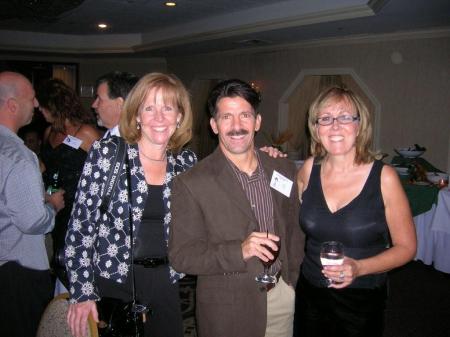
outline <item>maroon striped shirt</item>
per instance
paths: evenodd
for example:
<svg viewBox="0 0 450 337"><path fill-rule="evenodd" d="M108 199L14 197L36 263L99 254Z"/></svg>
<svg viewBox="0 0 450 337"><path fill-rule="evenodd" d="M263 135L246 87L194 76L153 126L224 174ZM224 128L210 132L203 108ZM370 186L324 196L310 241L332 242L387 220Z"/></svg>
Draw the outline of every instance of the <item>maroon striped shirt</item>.
<svg viewBox="0 0 450 337"><path fill-rule="evenodd" d="M275 233L274 228L273 203L269 181L261 164L258 152L254 151L257 159L257 169L249 176L244 172L240 171L238 167L228 160L234 172L244 191L251 206L253 212L258 222L260 232L264 232ZM270 273L275 274L281 270L281 263L278 258L275 263L270 268Z"/></svg>

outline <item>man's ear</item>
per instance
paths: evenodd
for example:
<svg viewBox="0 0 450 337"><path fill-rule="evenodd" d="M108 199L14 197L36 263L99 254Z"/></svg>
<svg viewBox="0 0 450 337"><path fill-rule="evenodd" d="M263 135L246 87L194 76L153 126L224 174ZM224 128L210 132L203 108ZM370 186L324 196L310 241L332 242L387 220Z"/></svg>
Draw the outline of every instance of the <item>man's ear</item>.
<svg viewBox="0 0 450 337"><path fill-rule="evenodd" d="M117 97L116 99L120 108L121 111L122 108L124 103L124 99L121 97Z"/></svg>
<svg viewBox="0 0 450 337"><path fill-rule="evenodd" d="M259 131L259 130L261 126L261 124L262 118L260 114L257 114L255 120L256 118L255 123L255 132Z"/></svg>
<svg viewBox="0 0 450 337"><path fill-rule="evenodd" d="M211 128L215 135L216 134L217 136L218 132L217 124L214 118L210 118L210 124Z"/></svg>
<svg viewBox="0 0 450 337"><path fill-rule="evenodd" d="M19 107L19 105L16 99L14 98L8 98L6 102L6 105L9 111L13 112L11 113L16 113L18 111Z"/></svg>

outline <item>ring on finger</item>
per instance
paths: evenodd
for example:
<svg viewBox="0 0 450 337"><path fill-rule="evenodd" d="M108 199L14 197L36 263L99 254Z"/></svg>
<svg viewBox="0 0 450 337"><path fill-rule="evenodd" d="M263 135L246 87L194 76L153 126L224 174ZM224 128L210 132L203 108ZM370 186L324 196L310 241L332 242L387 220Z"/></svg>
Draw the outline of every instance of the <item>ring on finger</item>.
<svg viewBox="0 0 450 337"><path fill-rule="evenodd" d="M339 275L340 280L341 279L344 279L345 274L344 273L342 270Z"/></svg>

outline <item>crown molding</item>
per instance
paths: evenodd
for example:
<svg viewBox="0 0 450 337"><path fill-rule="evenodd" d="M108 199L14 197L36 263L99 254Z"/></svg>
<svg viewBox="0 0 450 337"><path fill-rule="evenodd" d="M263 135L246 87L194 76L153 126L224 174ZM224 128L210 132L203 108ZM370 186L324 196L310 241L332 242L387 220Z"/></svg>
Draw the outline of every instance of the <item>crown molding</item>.
<svg viewBox="0 0 450 337"><path fill-rule="evenodd" d="M290 15L281 17L266 14L280 12L280 6L272 5L259 7L257 11L243 11L237 14L230 14L221 16L215 18L215 24L212 28L210 19L200 20L194 23L176 26L169 29L157 31L147 34L143 34L142 39L143 44L135 48L139 51L144 51L173 46L175 45L205 41L235 36L300 26L349 19L357 18L374 15L374 11L366 5L355 5L344 7L322 10L305 14L294 15L297 11L291 10ZM246 17L252 15L253 22L246 21L240 17ZM290 9L284 8L281 12L284 13ZM303 9L304 14L307 9ZM182 36L179 32L183 32Z"/></svg>
<svg viewBox="0 0 450 337"><path fill-rule="evenodd" d="M0 30L0 50L10 50L34 52L69 53L73 54L114 53L135 53L133 46L141 44L141 34L93 35L72 35L41 33L25 32Z"/></svg>
<svg viewBox="0 0 450 337"><path fill-rule="evenodd" d="M218 52L202 53L202 55L215 55L219 54L223 55L248 54L273 52L291 50L293 49L306 48L339 46L355 44L361 44L385 42L391 41L424 39L445 38L450 38L450 27L439 27L430 29L409 31L381 34L363 35L318 39L275 45L251 47L245 49L222 51Z"/></svg>
<svg viewBox="0 0 450 337"><path fill-rule="evenodd" d="M7 50L80 54L105 53L133 53L147 51L189 43L199 42L253 33L306 25L348 19L374 15L374 11L365 0L342 0L338 2L334 0L321 1L311 0L291 0L281 2L277 4L267 5L238 12L208 18L147 33L135 34L126 34L74 35L26 32L16 31L0 31L0 50ZM377 2L383 0L371 0Z"/></svg>

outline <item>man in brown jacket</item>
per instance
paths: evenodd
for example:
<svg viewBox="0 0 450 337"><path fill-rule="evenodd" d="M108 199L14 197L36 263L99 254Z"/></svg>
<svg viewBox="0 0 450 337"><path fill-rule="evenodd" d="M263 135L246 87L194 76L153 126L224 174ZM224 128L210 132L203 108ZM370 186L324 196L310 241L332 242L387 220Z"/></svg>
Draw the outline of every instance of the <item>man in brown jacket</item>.
<svg viewBox="0 0 450 337"><path fill-rule="evenodd" d="M293 285L296 284L304 247L304 237L298 224L298 213L299 205L294 164L285 159L274 159L254 148L254 133L260 129L261 117L257 112L260 97L249 84L239 80L228 80L218 84L211 93L208 102L211 118L210 122L212 129L219 136L219 146L214 152L189 171L175 178L172 193L172 221L169 244L169 256L171 264L177 271L197 275L197 321L199 337L235 337L292 336L292 329L295 295ZM267 285L256 282L254 278L263 272L263 261L273 260L274 256L268 248L276 250L279 244L279 255L270 268L270 273L275 276L276 283Z"/></svg>

